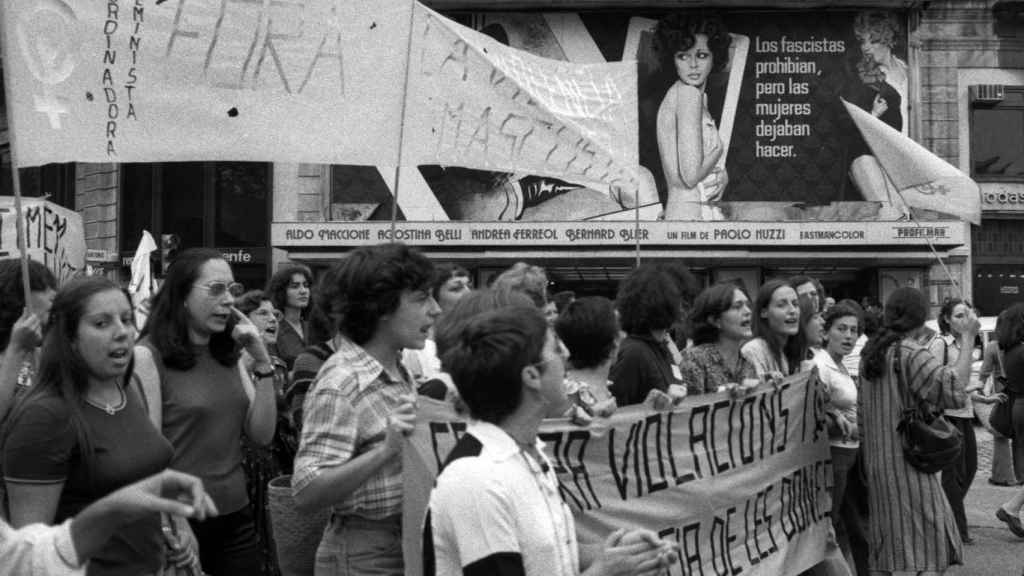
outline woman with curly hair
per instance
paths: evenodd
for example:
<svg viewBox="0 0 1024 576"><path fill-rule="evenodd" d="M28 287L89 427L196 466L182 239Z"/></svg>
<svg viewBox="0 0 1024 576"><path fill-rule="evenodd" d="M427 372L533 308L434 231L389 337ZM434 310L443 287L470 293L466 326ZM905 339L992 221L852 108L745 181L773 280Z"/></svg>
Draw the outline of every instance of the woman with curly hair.
<svg viewBox="0 0 1024 576"><path fill-rule="evenodd" d="M928 474L912 466L906 458L898 429L906 397L935 409L956 408L965 406L967 395L964 385L970 378L971 354L961 354L952 365L945 365L918 341L929 310L927 298L917 289L902 287L892 292L886 301L882 329L865 345L861 366L861 387L858 395L862 453L869 492L868 545L868 569L873 572L894 573L942 574L952 564L962 563L962 544L951 509L937 474ZM964 318L954 321L963 348L971 348L981 325L971 311Z"/></svg>
<svg viewBox="0 0 1024 576"><path fill-rule="evenodd" d="M292 264L277 271L270 280L265 291L274 307L283 313L276 344L277 356L286 364L288 371L292 369L296 358L307 347L308 318L311 299L312 273L307 266Z"/></svg>
<svg viewBox="0 0 1024 576"><path fill-rule="evenodd" d="M611 390L619 406L643 403L654 390L675 398L685 397L686 390L682 383L678 365L674 364L665 342L667 330L680 318L682 298L678 282L665 270L654 264L643 264L628 275L621 284L616 300L621 325L627 336L621 343L617 359L610 371Z"/></svg>
<svg viewBox="0 0 1024 576"><path fill-rule="evenodd" d="M732 282L723 282L711 286L700 293L697 298L690 316L693 327L693 346L683 350L680 367L684 381L690 394L714 393L732 385L739 385L746 379L756 377L753 365L740 354L741 345L752 336L752 315L749 298L744 290Z"/></svg>
<svg viewBox="0 0 1024 576"><path fill-rule="evenodd" d="M724 167L718 165L725 150L717 128L708 108L706 86L709 75L726 67L731 39L722 20L714 15L678 13L670 15L658 22L655 32L655 43L663 70L674 70L678 79L668 90L658 110L656 125L657 142L667 188L664 216L665 220L696 220L713 218L714 210L707 204L720 199L728 181Z"/></svg>

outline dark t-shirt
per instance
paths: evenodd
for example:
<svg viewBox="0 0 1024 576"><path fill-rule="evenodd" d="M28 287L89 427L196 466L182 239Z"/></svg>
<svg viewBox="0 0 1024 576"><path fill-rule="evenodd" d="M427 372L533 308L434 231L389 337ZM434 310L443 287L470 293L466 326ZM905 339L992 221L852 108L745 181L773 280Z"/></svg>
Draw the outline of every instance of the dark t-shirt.
<svg viewBox="0 0 1024 576"><path fill-rule="evenodd" d="M125 390L126 402L123 408L112 414L88 404L82 406L83 421L92 445L91 453L84 454L79 444L66 401L54 395L37 396L12 417L3 452L3 467L6 482L43 484L64 482L54 521L54 525L74 516L90 504L124 486L159 472L167 467L173 455L171 446L151 423L138 395L133 389ZM160 568L163 557L163 540L159 515L153 514L121 528L89 563L88 575L133 575L152 572Z"/></svg>
<svg viewBox="0 0 1024 576"><path fill-rule="evenodd" d="M222 515L236 512L249 504L245 475L242 465L242 439L250 402L244 389L237 364L223 365L211 355L207 346L196 347L196 363L190 370L182 371L157 363L161 378L163 433L175 449L171 468L201 477L205 489ZM158 353L147 338L139 342L149 347L156 360Z"/></svg>
<svg viewBox="0 0 1024 576"><path fill-rule="evenodd" d="M1006 381L1006 391L1017 397L1024 397L1024 344L1018 344L1005 353L1003 359L1003 367L1005 371Z"/></svg>
<svg viewBox="0 0 1024 576"><path fill-rule="evenodd" d="M622 341L616 362L610 370L609 377L612 383L610 389L619 406L643 403L651 389L667 390L669 385L681 383L673 372L671 355L664 343L649 336L629 335Z"/></svg>

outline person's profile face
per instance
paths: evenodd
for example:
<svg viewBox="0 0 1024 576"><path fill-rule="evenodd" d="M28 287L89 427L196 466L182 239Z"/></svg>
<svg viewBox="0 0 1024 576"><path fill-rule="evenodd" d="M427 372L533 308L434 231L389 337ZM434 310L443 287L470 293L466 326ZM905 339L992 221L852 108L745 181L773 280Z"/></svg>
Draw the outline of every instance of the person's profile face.
<svg viewBox="0 0 1024 576"><path fill-rule="evenodd" d="M683 83L693 87L703 88L713 65L713 55L708 46L708 37L704 34L694 34L694 45L687 50L676 52L674 59L677 75Z"/></svg>
<svg viewBox="0 0 1024 576"><path fill-rule="evenodd" d="M437 302L443 311L451 310L458 301L472 290L472 282L468 276L452 276L444 283L438 291L438 295Z"/></svg>
<svg viewBox="0 0 1024 576"><path fill-rule="evenodd" d="M809 298L816 308L820 309L820 300L817 288L813 282L807 282L796 287L796 292L798 297L805 297Z"/></svg>

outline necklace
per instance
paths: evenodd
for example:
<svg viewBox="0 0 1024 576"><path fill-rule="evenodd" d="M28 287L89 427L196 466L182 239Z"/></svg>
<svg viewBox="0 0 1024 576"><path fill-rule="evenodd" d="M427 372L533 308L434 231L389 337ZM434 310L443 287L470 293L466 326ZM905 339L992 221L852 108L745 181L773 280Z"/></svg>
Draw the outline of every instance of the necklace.
<svg viewBox="0 0 1024 576"><path fill-rule="evenodd" d="M120 383L117 384L117 389L119 397L118 401L114 405L105 401L98 401L87 395L85 399L86 403L105 412L107 414L112 416L124 408L126 404L126 397Z"/></svg>

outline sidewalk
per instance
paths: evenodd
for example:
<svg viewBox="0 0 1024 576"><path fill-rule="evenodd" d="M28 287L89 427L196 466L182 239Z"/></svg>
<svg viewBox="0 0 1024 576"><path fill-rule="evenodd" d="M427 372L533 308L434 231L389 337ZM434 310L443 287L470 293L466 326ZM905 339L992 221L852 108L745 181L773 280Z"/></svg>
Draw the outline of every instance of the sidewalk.
<svg viewBox="0 0 1024 576"><path fill-rule="evenodd" d="M975 540L974 544L965 546L965 565L952 568L946 573L951 576L1019 576L1024 568L1024 540L1015 536L995 516L996 509L1019 490L1024 488L994 486L988 483L991 469L992 445L992 435L983 427L975 426L978 444L978 472L967 496L965 505L970 533Z"/></svg>

